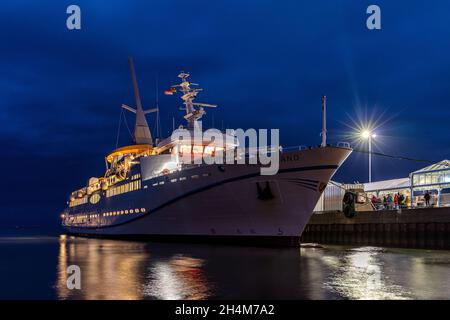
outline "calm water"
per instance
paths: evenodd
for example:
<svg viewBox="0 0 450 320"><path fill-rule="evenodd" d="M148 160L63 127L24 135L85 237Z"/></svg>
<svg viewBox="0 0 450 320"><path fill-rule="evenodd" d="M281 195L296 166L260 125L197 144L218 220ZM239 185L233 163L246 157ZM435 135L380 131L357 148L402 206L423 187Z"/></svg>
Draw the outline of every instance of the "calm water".
<svg viewBox="0 0 450 320"><path fill-rule="evenodd" d="M227 299L262 299L266 298L285 299L450 299L450 251L409 250L368 247L346 247L328 246L324 248L281 249L265 248L133 242L66 237L0 237L0 299ZM82 290L68 290L66 284L67 277L66 268L74 263L81 268Z"/></svg>

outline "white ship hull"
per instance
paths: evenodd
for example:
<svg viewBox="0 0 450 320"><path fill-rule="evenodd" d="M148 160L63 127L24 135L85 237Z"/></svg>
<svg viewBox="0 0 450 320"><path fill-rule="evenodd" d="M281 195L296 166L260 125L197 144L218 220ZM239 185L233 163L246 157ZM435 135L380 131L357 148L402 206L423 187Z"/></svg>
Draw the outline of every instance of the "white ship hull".
<svg viewBox="0 0 450 320"><path fill-rule="evenodd" d="M272 176L260 176L258 166L246 165L203 165L196 168L181 171L167 176L163 185L154 186L156 179L142 180L140 202L126 194L120 203L121 208L145 207L145 213L138 213L107 216L103 213L113 211L121 196L114 197L114 203L95 208L95 217L77 224L66 221L62 223L69 233L91 236L141 238L165 237L166 240L199 239L262 242L273 244L284 243L296 245L300 236L311 216L314 208L324 188L339 167L352 151L345 148L326 147L280 154L280 172ZM197 177L188 181L178 181L180 176Z"/></svg>

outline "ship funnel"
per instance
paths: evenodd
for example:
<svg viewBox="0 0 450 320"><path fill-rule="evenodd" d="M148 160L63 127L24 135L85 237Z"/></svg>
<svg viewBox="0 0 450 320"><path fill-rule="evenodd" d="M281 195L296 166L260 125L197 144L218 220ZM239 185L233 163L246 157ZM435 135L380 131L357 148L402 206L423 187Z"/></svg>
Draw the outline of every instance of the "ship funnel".
<svg viewBox="0 0 450 320"><path fill-rule="evenodd" d="M145 115L146 114L152 112L156 112L158 109L151 109L144 111L142 107L136 76L133 60L130 56L128 59L132 82L136 105L136 110L126 105L122 105L123 108L136 114L136 119L134 133L134 142L137 144L148 144L152 145L153 141Z"/></svg>

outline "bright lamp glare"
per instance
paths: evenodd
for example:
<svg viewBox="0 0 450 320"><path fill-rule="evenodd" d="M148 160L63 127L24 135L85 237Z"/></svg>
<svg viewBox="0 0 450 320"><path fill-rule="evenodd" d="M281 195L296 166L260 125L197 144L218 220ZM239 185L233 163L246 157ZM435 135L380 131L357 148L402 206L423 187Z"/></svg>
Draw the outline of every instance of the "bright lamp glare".
<svg viewBox="0 0 450 320"><path fill-rule="evenodd" d="M372 134L372 138L376 138L378 136L375 134L376 133Z"/></svg>
<svg viewBox="0 0 450 320"><path fill-rule="evenodd" d="M361 132L361 137L365 139L369 138L371 134L370 133L368 130L365 130Z"/></svg>

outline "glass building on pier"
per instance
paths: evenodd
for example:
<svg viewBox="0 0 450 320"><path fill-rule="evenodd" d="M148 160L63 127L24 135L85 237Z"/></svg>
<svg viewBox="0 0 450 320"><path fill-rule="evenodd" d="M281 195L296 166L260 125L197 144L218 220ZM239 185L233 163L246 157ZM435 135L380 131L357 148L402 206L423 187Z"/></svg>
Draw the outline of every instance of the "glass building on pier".
<svg viewBox="0 0 450 320"><path fill-rule="evenodd" d="M450 160L443 160L439 162L413 172L406 178L381 181L364 184L364 190L370 197L374 195L379 198L391 194L400 193L411 198L411 207L421 207L425 205L424 196L428 191L431 197L430 205L435 206L450 206Z"/></svg>
<svg viewBox="0 0 450 320"><path fill-rule="evenodd" d="M347 185L334 182L330 182L323 193L316 206L314 212L321 212L342 210L342 199L347 188L358 186L364 191L370 200L374 196L380 200L389 195L393 197L397 193L402 194L405 198L408 197L408 206L412 208L418 208L426 206L424 196L427 192L430 194L430 205L436 207L446 207L450 206L450 160L443 160L439 162L410 173L408 177L380 181L355 185Z"/></svg>

